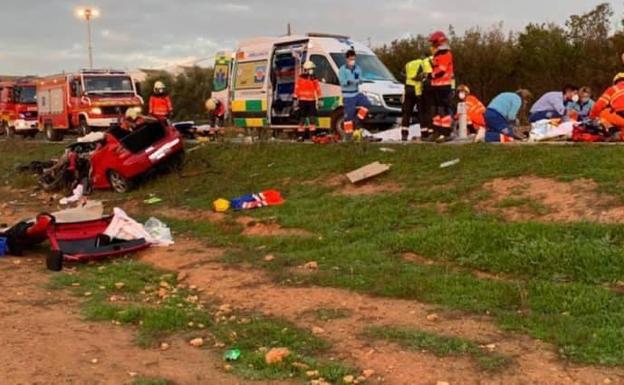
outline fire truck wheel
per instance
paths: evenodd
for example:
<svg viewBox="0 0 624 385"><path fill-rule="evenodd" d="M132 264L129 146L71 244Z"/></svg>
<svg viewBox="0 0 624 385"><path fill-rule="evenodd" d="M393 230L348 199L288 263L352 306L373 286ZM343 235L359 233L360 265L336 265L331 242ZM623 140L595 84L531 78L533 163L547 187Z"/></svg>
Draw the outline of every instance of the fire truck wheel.
<svg viewBox="0 0 624 385"><path fill-rule="evenodd" d="M118 193L126 193L132 189L132 182L121 175L117 171L111 170L108 173L109 182L114 191Z"/></svg>
<svg viewBox="0 0 624 385"><path fill-rule="evenodd" d="M51 123L46 123L44 127L45 135L47 140L51 142L55 142L62 141L64 136L63 132L59 130L54 129Z"/></svg>
<svg viewBox="0 0 624 385"><path fill-rule="evenodd" d="M88 135L91 131L91 129L87 121L84 117L81 117L79 123L78 131L80 136L84 136Z"/></svg>

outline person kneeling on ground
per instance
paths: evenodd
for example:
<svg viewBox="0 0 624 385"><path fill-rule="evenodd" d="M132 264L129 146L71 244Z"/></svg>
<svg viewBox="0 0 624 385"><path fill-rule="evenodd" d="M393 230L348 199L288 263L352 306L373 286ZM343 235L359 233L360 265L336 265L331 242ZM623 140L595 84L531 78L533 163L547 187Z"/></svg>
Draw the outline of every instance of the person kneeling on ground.
<svg viewBox="0 0 624 385"><path fill-rule="evenodd" d="M481 133L482 138L485 134L485 130L486 124L484 115L486 111L486 108L482 102L475 96L471 94L470 88L466 85L460 85L457 90L457 97L460 103L465 103L466 108L467 122L470 133ZM454 120L459 121L459 112Z"/></svg>
<svg viewBox="0 0 624 385"><path fill-rule="evenodd" d="M616 75L613 82L613 86L607 89L595 104L590 114L590 118L595 119L599 119L602 126L606 134L613 137L618 140L624 140L624 72Z"/></svg>
<svg viewBox="0 0 624 385"><path fill-rule="evenodd" d="M294 99L295 106L298 106L299 116L298 136L297 140L302 143L305 139L306 124L309 129L310 137L313 138L316 134L317 107L321 98L321 90L320 83L314 74L316 66L312 61L306 61L303 67L304 73L299 76L295 84Z"/></svg>
<svg viewBox="0 0 624 385"><path fill-rule="evenodd" d="M495 142L510 142L517 138L522 137L516 131L518 115L523 106L527 104L531 97L530 91L522 89L514 93L508 92L500 94L491 101L484 115L487 131L482 139L477 137L478 141Z"/></svg>
<svg viewBox="0 0 624 385"><path fill-rule="evenodd" d="M209 136L212 141L216 140L218 135L219 136L223 137L225 133L224 122L225 124L225 107L223 103L216 98L211 98L206 101L205 106L209 116L209 123L210 127L209 132Z"/></svg>
<svg viewBox="0 0 624 385"><path fill-rule="evenodd" d="M550 119L559 119L568 120L568 107L569 103L577 103L579 100L578 87L571 85L565 85L563 92L557 91L546 93L533 105L530 111L529 122L534 123L541 120Z"/></svg>
<svg viewBox="0 0 624 385"><path fill-rule="evenodd" d="M352 141L355 129L358 128L357 125L367 118L370 106L370 101L362 92L361 94L359 87L362 82L362 70L356 63L356 59L357 55L355 49L351 48L346 53L346 64L342 65L339 71L339 79L343 95L344 113L344 127L345 141Z"/></svg>

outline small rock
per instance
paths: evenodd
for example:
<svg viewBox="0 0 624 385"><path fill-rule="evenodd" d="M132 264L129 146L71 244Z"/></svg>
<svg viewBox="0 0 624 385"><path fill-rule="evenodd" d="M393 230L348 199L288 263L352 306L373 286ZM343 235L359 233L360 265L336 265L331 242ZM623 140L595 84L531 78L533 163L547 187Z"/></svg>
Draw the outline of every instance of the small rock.
<svg viewBox="0 0 624 385"><path fill-rule="evenodd" d="M325 330L323 328L316 326L315 325L312 329L312 333L315 335L320 335L325 333Z"/></svg>
<svg viewBox="0 0 624 385"><path fill-rule="evenodd" d="M93 363L94 365L99 363L99 360L97 358L93 358L91 361L92 365Z"/></svg>
<svg viewBox="0 0 624 385"><path fill-rule="evenodd" d="M219 307L218 312L222 315L226 315L232 313L232 309L231 305L227 304L224 304Z"/></svg>
<svg viewBox="0 0 624 385"><path fill-rule="evenodd" d="M273 255L268 255L264 257L264 261L267 262L271 262L275 260L275 256Z"/></svg>
<svg viewBox="0 0 624 385"><path fill-rule="evenodd" d="M138 376L138 372L134 372L130 371L132 372L128 372L128 375L133 378Z"/></svg>
<svg viewBox="0 0 624 385"><path fill-rule="evenodd" d="M321 375L320 374L318 370L308 370L310 371L306 371L306 376L309 378L317 378Z"/></svg>
<svg viewBox="0 0 624 385"><path fill-rule="evenodd" d="M162 342L160 345L160 349L161 351L165 351L170 349L170 344L166 342Z"/></svg>
<svg viewBox="0 0 624 385"><path fill-rule="evenodd" d="M163 288L160 288L158 292L158 296L161 298L165 298L168 294L167 290Z"/></svg>
<svg viewBox="0 0 624 385"><path fill-rule="evenodd" d="M286 348L273 348L266 353L265 358L265 362L270 365L280 363L287 357L291 354L289 350Z"/></svg>
<svg viewBox="0 0 624 385"><path fill-rule="evenodd" d="M224 348L225 346L225 344L221 342L215 342L214 347L219 348Z"/></svg>
<svg viewBox="0 0 624 385"><path fill-rule="evenodd" d="M496 344L488 344L487 346L486 344L486 349L490 351L494 351L496 348L497 347Z"/></svg>
<svg viewBox="0 0 624 385"><path fill-rule="evenodd" d="M450 383L446 381L439 381L435 384L438 385L450 385Z"/></svg>
<svg viewBox="0 0 624 385"><path fill-rule="evenodd" d="M80 287L81 285L80 283L76 282L74 283L72 283L71 286L74 287Z"/></svg>
<svg viewBox="0 0 624 385"><path fill-rule="evenodd" d="M374 376L375 372L373 369L367 369L362 372L362 373L365 378L372 378L370 377Z"/></svg>
<svg viewBox="0 0 624 385"><path fill-rule="evenodd" d="M343 378L343 382L347 384L351 384L353 383L355 379L353 375L348 375L344 377Z"/></svg>
<svg viewBox="0 0 624 385"><path fill-rule="evenodd" d="M304 266L305 269L312 270L318 270L319 267L318 262L314 261L313 261L306 263Z"/></svg>
<svg viewBox="0 0 624 385"><path fill-rule="evenodd" d="M89 297L93 295L92 294L91 292L85 292L84 295L85 297Z"/></svg>
<svg viewBox="0 0 624 385"><path fill-rule="evenodd" d="M306 370L310 368L307 364L299 362L294 362L293 364L292 362L292 366L298 369L302 370Z"/></svg>
<svg viewBox="0 0 624 385"><path fill-rule="evenodd" d="M603 380L603 384L611 384L613 383L611 379L610 378L606 378Z"/></svg>
<svg viewBox="0 0 624 385"><path fill-rule="evenodd" d="M196 347L198 348L203 346L204 344L204 339L202 338L196 338L192 340L189 343L191 346Z"/></svg>
<svg viewBox="0 0 624 385"><path fill-rule="evenodd" d="M160 282L160 287L162 288L169 289L171 287L169 283L165 281L161 281L163 282Z"/></svg>
<svg viewBox="0 0 624 385"><path fill-rule="evenodd" d="M436 322L440 319L439 318L438 314L435 313L427 315L426 319L431 322Z"/></svg>
<svg viewBox="0 0 624 385"><path fill-rule="evenodd" d="M116 282L118 283L114 283L116 284L114 285L116 289L120 290L124 288L125 287L125 283L121 282Z"/></svg>
<svg viewBox="0 0 624 385"><path fill-rule="evenodd" d="M224 371L229 372L231 372L233 370L233 366L229 364L225 364L224 367Z"/></svg>

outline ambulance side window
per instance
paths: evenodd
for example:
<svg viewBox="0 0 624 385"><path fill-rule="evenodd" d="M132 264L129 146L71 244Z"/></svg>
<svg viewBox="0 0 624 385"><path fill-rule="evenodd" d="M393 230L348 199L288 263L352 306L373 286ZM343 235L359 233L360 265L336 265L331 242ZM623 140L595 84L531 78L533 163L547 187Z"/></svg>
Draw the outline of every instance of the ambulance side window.
<svg viewBox="0 0 624 385"><path fill-rule="evenodd" d="M318 79L327 84L339 85L339 80L329 61L325 56L319 55L313 55L309 58L317 67L315 73Z"/></svg>

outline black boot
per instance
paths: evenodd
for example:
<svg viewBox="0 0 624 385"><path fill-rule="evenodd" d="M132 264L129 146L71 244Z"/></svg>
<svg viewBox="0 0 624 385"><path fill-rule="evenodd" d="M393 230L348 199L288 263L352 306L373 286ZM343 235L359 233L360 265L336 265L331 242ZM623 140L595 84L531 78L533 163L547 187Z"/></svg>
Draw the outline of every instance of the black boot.
<svg viewBox="0 0 624 385"><path fill-rule="evenodd" d="M403 128L401 132L402 136L402 140L403 142L407 142L409 139L409 130L404 129Z"/></svg>

